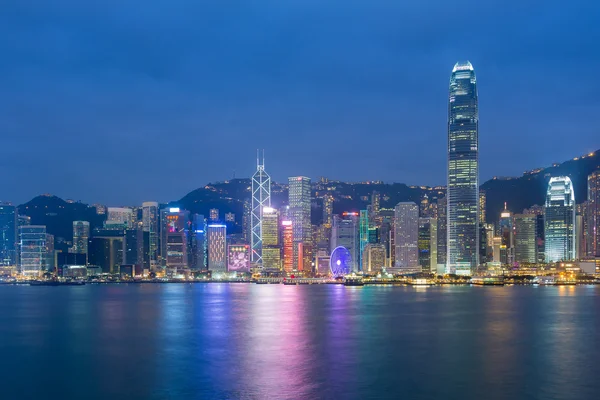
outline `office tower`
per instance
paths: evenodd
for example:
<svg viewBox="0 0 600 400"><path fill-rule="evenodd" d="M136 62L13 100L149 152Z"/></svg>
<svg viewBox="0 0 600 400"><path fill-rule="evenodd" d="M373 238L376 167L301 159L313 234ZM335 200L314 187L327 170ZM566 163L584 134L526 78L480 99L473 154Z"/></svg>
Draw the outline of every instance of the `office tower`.
<svg viewBox="0 0 600 400"><path fill-rule="evenodd" d="M159 224L158 211L159 206L157 202L144 202L142 205L142 216L144 237L146 242L144 246L146 250L144 256L144 269L155 271L158 266L158 253L159 249L158 242L158 228Z"/></svg>
<svg viewBox="0 0 600 400"><path fill-rule="evenodd" d="M332 195L330 194L325 194L323 197L323 224L329 227L331 227L333 220L333 202L334 200Z"/></svg>
<svg viewBox="0 0 600 400"><path fill-rule="evenodd" d="M588 176L587 184L588 183L587 197L588 195L587 224L587 256L596 257L600 257L600 170L597 170Z"/></svg>
<svg viewBox="0 0 600 400"><path fill-rule="evenodd" d="M192 220L192 228L190 236L191 241L190 250L191 248L190 259L190 268L194 270L206 270L207 267L206 262L206 221L203 214L194 214Z"/></svg>
<svg viewBox="0 0 600 400"><path fill-rule="evenodd" d="M483 248L485 246L486 251L485 256L480 262L493 262L493 239L496 233L494 224L487 223L483 225L485 231L485 235L480 237L480 242L484 244L480 247Z"/></svg>
<svg viewBox="0 0 600 400"><path fill-rule="evenodd" d="M29 277L39 277L43 271L46 259L47 250L46 245L47 234L46 236L46 226L27 225L19 227L19 248L20 252L19 261L19 268L22 275Z"/></svg>
<svg viewBox="0 0 600 400"><path fill-rule="evenodd" d="M437 216L438 214L437 223L438 224L437 231L437 257L438 271L446 271L447 243L447 205L446 198L437 198Z"/></svg>
<svg viewBox="0 0 600 400"><path fill-rule="evenodd" d="M535 215L527 214L516 214L514 217L514 261L520 264L527 263L537 263L536 256L536 219Z"/></svg>
<svg viewBox="0 0 600 400"><path fill-rule="evenodd" d="M252 234L251 225L251 216L252 206L251 199L245 199L243 205L242 228L242 237L245 243L250 243Z"/></svg>
<svg viewBox="0 0 600 400"><path fill-rule="evenodd" d="M177 207L166 208L161 210L161 232L160 239L162 260L167 269L167 274L174 274L178 271L187 267L188 259L189 226L190 218L189 211L181 209Z"/></svg>
<svg viewBox="0 0 600 400"><path fill-rule="evenodd" d="M226 272L227 268L227 229L225 224L209 224L207 227L208 264L208 268L213 274Z"/></svg>
<svg viewBox="0 0 600 400"><path fill-rule="evenodd" d="M134 266L134 275L136 275L135 270L139 271L141 276L141 268L143 264L144 248L143 222L136 222L131 229L126 229L124 233L124 245L123 264Z"/></svg>
<svg viewBox="0 0 600 400"><path fill-rule="evenodd" d="M545 236L544 211L544 207L539 205L535 205L531 207L524 210L522 214L534 215L536 222L536 263L545 263Z"/></svg>
<svg viewBox="0 0 600 400"><path fill-rule="evenodd" d="M479 223L481 224L486 222L486 202L487 204L486 197L486 193L483 189L479 189Z"/></svg>
<svg viewBox="0 0 600 400"><path fill-rule="evenodd" d="M251 263L262 266L263 262L262 257L262 248L263 234L262 230L263 210L266 207L271 207L271 182L270 177L265 170L264 159L264 150L263 155L262 162L260 161L257 152L257 169L252 178L252 199L251 222Z"/></svg>
<svg viewBox="0 0 600 400"><path fill-rule="evenodd" d="M89 264L97 266L101 268L103 273L108 273L115 274L120 272L120 266L124 264L125 240L125 231L123 228L119 229L100 229L96 228L92 232L88 247L88 253Z"/></svg>
<svg viewBox="0 0 600 400"><path fill-rule="evenodd" d="M507 209L507 205L505 202L504 209L500 215L498 227L499 227L498 235L502 238L502 243L506 248L506 259L501 260L502 264L509 265L514 265L514 234L513 217L511 212Z"/></svg>
<svg viewBox="0 0 600 400"><path fill-rule="evenodd" d="M17 212L16 207L10 204L2 203L0 206L0 265L15 265L17 260Z"/></svg>
<svg viewBox="0 0 600 400"><path fill-rule="evenodd" d="M365 256L365 260L363 266L363 272L371 274L376 274L380 272L386 265L386 250L385 245L378 243L368 243L365 248L364 252Z"/></svg>
<svg viewBox="0 0 600 400"><path fill-rule="evenodd" d="M359 271L359 256L360 248L359 243L360 239L359 232L359 215L355 212L344 212L341 216L335 215L333 218L333 223L331 232L330 251L332 251L336 248L341 246L346 248L349 252L351 256L351 271L355 272Z"/></svg>
<svg viewBox="0 0 600 400"><path fill-rule="evenodd" d="M294 258L293 249L294 245L293 238L293 230L292 221L288 220L283 220L281 223L282 232L283 260L282 259L283 270L288 274L292 274L294 267Z"/></svg>
<svg viewBox="0 0 600 400"><path fill-rule="evenodd" d="M575 200L573 186L569 177L562 176L551 178L548 185L544 214L545 226L545 250L546 262L550 263L552 262L574 260L576 253L575 228Z"/></svg>
<svg viewBox="0 0 600 400"><path fill-rule="evenodd" d="M359 217L359 255L357 265L358 270L362 271L364 262L364 253L366 245L369 243L369 215L367 210L360 210Z"/></svg>
<svg viewBox="0 0 600 400"><path fill-rule="evenodd" d="M421 217L418 221L418 262L423 272L428 272L433 274L437 274L437 219L429 217Z"/></svg>
<svg viewBox="0 0 600 400"><path fill-rule="evenodd" d="M69 253L78 254L85 254L87 257L88 249L88 244L90 236L90 225L88 221L73 221L73 244L71 248L69 248Z"/></svg>
<svg viewBox="0 0 600 400"><path fill-rule="evenodd" d="M479 253L479 204L478 163L478 100L475 71L469 61L456 63L451 74L449 91L448 146L447 216L448 220L447 253L447 269L451 272L461 275L470 275L479 263L478 257Z"/></svg>
<svg viewBox="0 0 600 400"><path fill-rule="evenodd" d="M381 206L381 194L377 191L373 191L371 195L371 200L372 212L376 217L379 213Z"/></svg>
<svg viewBox="0 0 600 400"><path fill-rule="evenodd" d="M270 207L264 207L262 215L262 250L263 268L268 269L281 269L281 250L279 244L279 218L278 211Z"/></svg>
<svg viewBox="0 0 600 400"><path fill-rule="evenodd" d="M433 203L429 200L429 196L426 195L428 194L424 194L422 199L421 200L419 208L419 213L420 217L434 217L435 213L435 208Z"/></svg>
<svg viewBox="0 0 600 400"><path fill-rule="evenodd" d="M297 271L302 272L306 275L310 275L311 271L312 253L311 197L311 183L310 178L301 176L288 178L289 186L289 215L292 222L293 238L293 268Z"/></svg>
<svg viewBox="0 0 600 400"><path fill-rule="evenodd" d="M219 221L219 210L215 208L211 208L209 211L209 217L210 221L214 222Z"/></svg>
<svg viewBox="0 0 600 400"><path fill-rule="evenodd" d="M227 272L250 272L250 245L228 244L228 255Z"/></svg>
<svg viewBox="0 0 600 400"><path fill-rule="evenodd" d="M501 264L501 259L503 258L503 254L501 253L505 252L505 247L502 243L502 238L500 237L494 237L493 240L493 255L492 262L496 264Z"/></svg>
<svg viewBox="0 0 600 400"><path fill-rule="evenodd" d="M406 272L412 272L419 271L420 267L418 261L418 238L419 216L419 207L414 202L399 202L395 208L395 251L396 255L395 260L395 266L402 269Z"/></svg>
<svg viewBox="0 0 600 400"><path fill-rule="evenodd" d="M46 248L44 264L44 271L54 272L56 268L55 242L54 235L48 234L47 232L46 237Z"/></svg>
<svg viewBox="0 0 600 400"><path fill-rule="evenodd" d="M134 214L132 208L118 207L108 207L107 212L107 225L121 225L127 228L132 228L134 220Z"/></svg>

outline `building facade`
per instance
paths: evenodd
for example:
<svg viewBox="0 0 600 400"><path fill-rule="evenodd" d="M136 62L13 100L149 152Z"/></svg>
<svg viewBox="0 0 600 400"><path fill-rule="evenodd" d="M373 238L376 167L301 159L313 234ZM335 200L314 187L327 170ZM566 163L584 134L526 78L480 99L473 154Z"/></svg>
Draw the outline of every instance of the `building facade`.
<svg viewBox="0 0 600 400"><path fill-rule="evenodd" d="M227 271L227 227L223 224L208 224L207 229L208 265L208 269L214 273L222 273Z"/></svg>
<svg viewBox="0 0 600 400"><path fill-rule="evenodd" d="M545 252L546 262L568 261L575 259L576 255L575 224L575 199L573 186L570 177L560 176L562 177L554 177L550 179L548 186L544 211L545 231Z"/></svg>
<svg viewBox="0 0 600 400"><path fill-rule="evenodd" d="M293 267L295 271L301 272L307 275L311 274L312 252L312 236L311 213L311 178L300 176L288 178L289 188L289 216L292 223L293 237Z"/></svg>
<svg viewBox="0 0 600 400"><path fill-rule="evenodd" d="M588 188L587 193L588 197L587 206L587 236L586 256L600 257L600 170L598 170L589 175L587 180Z"/></svg>
<svg viewBox="0 0 600 400"><path fill-rule="evenodd" d="M263 209L271 207L271 181L270 177L265 170L264 163L264 151L263 153L262 163L259 159L257 153L257 169L255 173L252 177L252 198L251 221L251 239L250 243L251 249L251 263L261 266L263 265L262 255L263 239Z"/></svg>
<svg viewBox="0 0 600 400"><path fill-rule="evenodd" d="M418 261L418 246L419 208L417 204L413 202L401 202L396 205L395 210L395 258L395 266L409 272L419 271L420 267Z"/></svg>

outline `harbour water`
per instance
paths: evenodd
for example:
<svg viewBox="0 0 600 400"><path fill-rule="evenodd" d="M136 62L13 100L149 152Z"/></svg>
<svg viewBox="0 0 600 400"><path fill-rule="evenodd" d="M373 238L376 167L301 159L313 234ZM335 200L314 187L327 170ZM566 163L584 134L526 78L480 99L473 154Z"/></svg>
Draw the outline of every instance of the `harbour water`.
<svg viewBox="0 0 600 400"><path fill-rule="evenodd" d="M483 287L467 286L368 286L314 285L298 286L239 284L112 284L56 287L0 286L0 389L2 399L366 399L594 399L600 397L600 345L600 287L588 286L533 287L529 286Z"/></svg>

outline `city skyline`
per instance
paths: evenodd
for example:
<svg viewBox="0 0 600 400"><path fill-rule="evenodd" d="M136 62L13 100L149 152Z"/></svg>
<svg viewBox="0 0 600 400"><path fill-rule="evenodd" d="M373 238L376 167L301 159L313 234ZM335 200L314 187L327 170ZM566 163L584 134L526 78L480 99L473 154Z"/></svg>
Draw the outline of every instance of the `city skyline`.
<svg viewBox="0 0 600 400"><path fill-rule="evenodd" d="M0 177L13 191L6 200L19 204L44 191L92 203L137 204L149 198L167 202L209 182L250 175L252 155L246 149L263 148L274 181L283 182L287 176L328 176L347 181L381 180L433 186L445 184L444 148L447 69L457 60L468 59L476 66L481 83L481 182L495 175L519 176L522 172L597 149L597 103L599 55L592 50L600 32L594 21L598 6L562 8L562 1L545 2L543 15L535 5L513 4L519 12L508 14L500 32L494 22L500 10L468 0L461 9L474 26L461 26L443 18L455 5L408 5L383 2L349 3L332 2L326 5L306 2L300 5L245 5L241 13L225 13L222 5L187 4L181 0L167 10L149 3L139 14L136 1L125 7L107 3L105 10L68 0L62 6L7 4L0 18L0 33L15 40L0 43L5 60L1 72L0 116L8 141L1 151ZM198 149L193 157L178 157L178 162L156 163L165 157L165 147ZM288 143L297 137L314 144L310 158ZM329 166L327 158L343 142L350 155ZM254 32L252 18L260 19L265 32ZM208 21L203 25L184 15L205 15ZM121 159L128 167L127 179L115 179L122 172ZM485 160L496 159L501 152L504 160L501 166ZM545 140L564 136L567 131L570 141ZM157 25L173 33L167 38ZM309 25L315 34L303 35ZM135 15L136 27L128 23ZM157 35L166 40L157 45Z"/></svg>

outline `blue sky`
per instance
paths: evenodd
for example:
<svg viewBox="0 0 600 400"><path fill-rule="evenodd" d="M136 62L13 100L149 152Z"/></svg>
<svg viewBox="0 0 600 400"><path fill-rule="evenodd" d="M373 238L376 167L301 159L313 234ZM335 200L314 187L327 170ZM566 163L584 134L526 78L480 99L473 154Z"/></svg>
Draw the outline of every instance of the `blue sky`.
<svg viewBox="0 0 600 400"><path fill-rule="evenodd" d="M276 181L291 175L321 176L352 181L371 179L430 185L445 184L447 99L448 80L455 61L469 59L477 71L480 105L480 174L482 182L494 175L519 175L525 170L560 161L600 148L600 23L600 4L594 1L448 1L256 0L237 1L135 0L4 0L0 16L0 178L4 183L0 199L19 203L45 192L85 201L112 204L136 204L146 200L171 201L210 181L251 176L255 165L255 148L266 149L267 169Z"/></svg>

